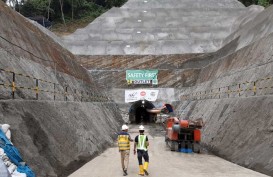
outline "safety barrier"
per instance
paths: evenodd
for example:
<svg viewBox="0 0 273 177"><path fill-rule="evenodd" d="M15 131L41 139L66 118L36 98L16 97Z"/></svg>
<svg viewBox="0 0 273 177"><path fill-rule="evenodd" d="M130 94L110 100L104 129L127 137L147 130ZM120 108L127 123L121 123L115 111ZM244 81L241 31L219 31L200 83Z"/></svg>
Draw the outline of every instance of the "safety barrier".
<svg viewBox="0 0 273 177"><path fill-rule="evenodd" d="M181 95L180 100L184 101L187 100L194 100L215 99L230 98L239 97L243 97L241 96L248 97L253 96L264 95L273 94L273 77L267 77L259 79L258 79L254 81L248 81L240 83L238 83L226 86L203 91L194 92L190 94L187 94Z"/></svg>
<svg viewBox="0 0 273 177"><path fill-rule="evenodd" d="M36 101L40 99L40 94L43 93L47 93L52 95L52 100L76 101L87 102L106 102L110 100L107 96L103 96L102 94L95 94L93 89L88 89L89 91L88 92L80 90L74 89L71 87L67 85L62 86L60 84L45 80L36 78L32 76L27 75L8 70L2 69L0 67L0 74L4 73L3 72L11 74L11 81L7 82L0 83L0 87L2 86L3 87L7 89L10 89L11 97L12 99L16 99L15 97L15 93L21 90L27 90L33 92L34 92ZM53 63L54 64L55 72L56 74L56 68L59 64L58 62L49 60L38 56L26 49L4 37L4 35L0 34L0 39L7 44L11 46L15 47L21 51L22 52L24 52L41 61ZM32 79L34 84L33 86L25 86L21 84L20 86L19 81L21 80L17 78L21 76L27 78ZM1 47L4 50L12 55L14 54L11 51ZM42 86L46 84L48 84L45 90ZM59 86L63 90L58 90ZM61 100L56 98L61 97ZM52 89L48 89L49 86ZM0 82L1 82L1 76L0 78Z"/></svg>
<svg viewBox="0 0 273 177"><path fill-rule="evenodd" d="M16 99L16 92L20 90L28 90L32 92L36 95L34 96L36 100L39 100L39 94L43 93L47 93L52 95L52 99L50 100L70 101L91 102L106 102L110 100L108 97L101 95L97 95L93 93L91 89L87 89L90 91L88 92L80 90L74 89L65 84L63 86L57 83L52 82L47 80L40 79L35 77L19 73L9 70L7 70L0 68L0 77L4 72L7 76L9 74L11 75L9 81L4 82L0 83L0 86L4 87L4 88L9 90L12 99ZM18 81L18 77L24 77L30 79L32 83L33 81L33 86L26 86L21 83ZM57 97L62 97L62 99L57 99ZM47 89L42 88L47 86ZM59 88L63 88L60 91ZM47 84L46 86L44 85Z"/></svg>

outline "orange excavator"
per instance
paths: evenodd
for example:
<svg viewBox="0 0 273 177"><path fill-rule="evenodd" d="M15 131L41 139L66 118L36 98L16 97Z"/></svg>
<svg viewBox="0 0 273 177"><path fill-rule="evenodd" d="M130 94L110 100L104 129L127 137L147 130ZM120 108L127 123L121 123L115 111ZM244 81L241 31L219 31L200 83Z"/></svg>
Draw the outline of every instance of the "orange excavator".
<svg viewBox="0 0 273 177"><path fill-rule="evenodd" d="M203 122L202 118L196 119L195 121L189 120L180 120L176 117L169 117L166 121L166 134L165 138L166 144L170 146L171 151L178 151L186 153L192 153L190 152L200 153L200 149L201 133L200 129L203 127Z"/></svg>

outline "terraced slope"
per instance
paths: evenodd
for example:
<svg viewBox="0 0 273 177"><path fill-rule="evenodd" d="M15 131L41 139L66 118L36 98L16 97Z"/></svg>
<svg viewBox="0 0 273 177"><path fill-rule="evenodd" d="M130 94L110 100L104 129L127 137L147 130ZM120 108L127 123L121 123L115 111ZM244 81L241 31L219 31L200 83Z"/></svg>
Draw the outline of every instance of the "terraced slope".
<svg viewBox="0 0 273 177"><path fill-rule="evenodd" d="M227 0L223 1L211 0L200 0L194 3L188 0L169 0L165 1L147 0L130 0L120 8L113 8L101 16L84 28L78 30L74 33L63 38L66 46L73 54L80 55L155 55L211 52L215 51L221 47L222 42L234 29L233 24L237 17L248 11L241 3L236 0Z"/></svg>

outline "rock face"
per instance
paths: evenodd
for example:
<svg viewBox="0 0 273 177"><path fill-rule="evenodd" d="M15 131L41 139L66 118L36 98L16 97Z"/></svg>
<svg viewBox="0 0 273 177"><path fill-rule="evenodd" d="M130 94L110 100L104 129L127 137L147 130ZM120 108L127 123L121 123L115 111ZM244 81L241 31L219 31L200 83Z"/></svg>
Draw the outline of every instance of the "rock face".
<svg viewBox="0 0 273 177"><path fill-rule="evenodd" d="M195 86L185 89L179 90L177 94L180 95L180 99L184 100L176 109L183 111L182 117L193 119L200 117L204 118L206 123L203 133L203 143L212 151L220 156L233 162L269 175L273 176L272 165L273 167L272 158L272 120L273 113L271 108L273 101L272 99L273 77L273 52L272 48L273 44L273 33L268 29L272 29L273 23L267 17L273 15L273 9L270 7L260 14L251 22L246 24L240 29L240 33L234 34L239 36L215 54L219 59L201 69L200 73ZM241 45L247 45L239 50L236 48ZM264 21L259 25L254 25L258 22ZM246 40L247 43L241 42Z"/></svg>
<svg viewBox="0 0 273 177"><path fill-rule="evenodd" d="M121 124L124 122L115 103L110 101L110 97L100 90L100 86L90 76L87 70L77 63L74 55L62 47L30 22L5 5L0 1L0 82L0 123L7 123L11 125L12 141L19 150L23 158L34 171L38 177L56 177L67 176L82 165L96 156L112 144L116 137L116 132L119 131ZM12 99L12 88L14 88L14 99ZM13 80L13 73L15 77Z"/></svg>
<svg viewBox="0 0 273 177"><path fill-rule="evenodd" d="M237 28L234 23L237 18L246 12L246 8L237 0L200 0L193 2L189 0L160 0L130 0L120 8L113 8L82 29L77 30L74 34L63 37L66 47L74 54L79 55L157 55L170 54L195 53L214 52L222 46L222 41Z"/></svg>
<svg viewBox="0 0 273 177"><path fill-rule="evenodd" d="M272 12L273 6L270 7L261 13L260 13L262 9L258 6L251 6L249 9L249 14L256 16L256 17L251 19L242 17L238 18L238 20L240 23L239 28L230 35L223 41L225 45L236 39L237 45L233 43L235 50L238 50L262 38L269 35L273 32L272 21L273 16Z"/></svg>
<svg viewBox="0 0 273 177"><path fill-rule="evenodd" d="M56 177L67 176L99 154L112 144L123 121L114 103L91 103L51 101L28 101L24 100L20 101L11 100L9 101L0 101L0 118L1 122L5 122L11 124L12 140L21 152L24 159L35 172L37 176L52 177Z"/></svg>
<svg viewBox="0 0 273 177"><path fill-rule="evenodd" d="M135 55L126 56L128 55L120 56L81 56L77 59L91 74L95 80L103 85L103 87L108 89L115 88L128 88L126 80L126 70L131 68L144 69L156 69L160 71L158 77L160 77L159 86L164 88L169 87L174 87L179 88L189 86L191 86L195 83L200 69L198 67L202 66L211 62L214 60L211 56L211 54L182 54L180 55L143 55L139 56ZM150 85L148 86L142 85L142 87L151 87ZM130 88L134 88L133 84Z"/></svg>

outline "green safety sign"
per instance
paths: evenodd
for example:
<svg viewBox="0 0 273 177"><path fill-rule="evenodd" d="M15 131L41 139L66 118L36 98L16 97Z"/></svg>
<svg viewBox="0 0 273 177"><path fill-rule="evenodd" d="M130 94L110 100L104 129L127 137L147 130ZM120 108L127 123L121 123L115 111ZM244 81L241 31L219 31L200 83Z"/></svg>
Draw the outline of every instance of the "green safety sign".
<svg viewBox="0 0 273 177"><path fill-rule="evenodd" d="M126 70L126 80L133 80L131 81L138 80L157 80L158 70Z"/></svg>
<svg viewBox="0 0 273 177"><path fill-rule="evenodd" d="M153 86L154 85L158 85L158 81L159 80L155 79L153 80L152 81Z"/></svg>

